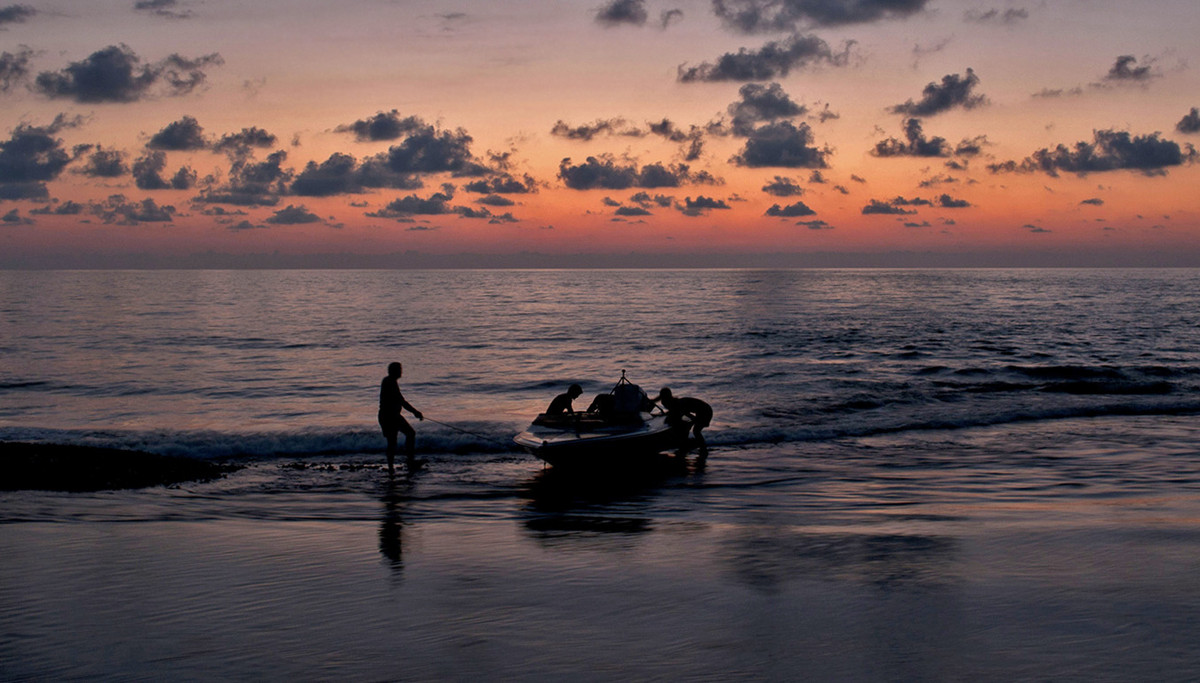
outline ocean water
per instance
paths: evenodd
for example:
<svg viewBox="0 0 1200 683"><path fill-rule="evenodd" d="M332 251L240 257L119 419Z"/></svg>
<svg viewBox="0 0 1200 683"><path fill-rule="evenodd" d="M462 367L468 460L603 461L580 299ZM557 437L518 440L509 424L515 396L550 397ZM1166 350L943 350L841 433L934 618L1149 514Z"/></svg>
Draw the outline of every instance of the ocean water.
<svg viewBox="0 0 1200 683"><path fill-rule="evenodd" d="M1200 525L1200 270L565 270L561 271L254 271L0 272L0 440L116 446L245 464L219 481L137 491L70 494L25 491L0 496L0 678L460 679L487 676L534 679L1005 680L1021 679L1192 680L1200 668ZM514 448L510 439L557 393L577 381L589 396L608 390L622 373L654 394L662 385L714 406L708 465L586 479L566 476ZM427 471L387 478L375 415L379 382L391 360L405 363L404 396L430 419L414 423Z"/></svg>

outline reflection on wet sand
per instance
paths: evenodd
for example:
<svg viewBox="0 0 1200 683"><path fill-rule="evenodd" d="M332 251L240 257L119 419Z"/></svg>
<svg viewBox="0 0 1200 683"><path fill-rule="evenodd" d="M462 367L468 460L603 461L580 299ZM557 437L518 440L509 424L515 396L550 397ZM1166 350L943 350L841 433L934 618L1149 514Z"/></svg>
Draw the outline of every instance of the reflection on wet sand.
<svg viewBox="0 0 1200 683"><path fill-rule="evenodd" d="M549 468L539 472L523 486L523 496L529 501L522 512L525 528L536 540L545 541L598 534L643 534L653 530L651 506L661 490L690 472L688 464L677 458L665 458L654 466L632 471L613 472L577 471Z"/></svg>
<svg viewBox="0 0 1200 683"><path fill-rule="evenodd" d="M382 498L384 508L379 530L379 550L382 556L387 560L389 567L395 576L400 576L403 571L403 527L405 523L402 516L403 502L407 496L407 489L412 486L407 483L398 483L390 478Z"/></svg>
<svg viewBox="0 0 1200 683"><path fill-rule="evenodd" d="M740 535L725 542L721 550L737 581L757 590L774 592L790 581L800 579L837 581L873 585L881 589L907 589L947 585L954 580L958 541L949 537L897 534L872 534L840 532L792 531L776 527L740 526Z"/></svg>

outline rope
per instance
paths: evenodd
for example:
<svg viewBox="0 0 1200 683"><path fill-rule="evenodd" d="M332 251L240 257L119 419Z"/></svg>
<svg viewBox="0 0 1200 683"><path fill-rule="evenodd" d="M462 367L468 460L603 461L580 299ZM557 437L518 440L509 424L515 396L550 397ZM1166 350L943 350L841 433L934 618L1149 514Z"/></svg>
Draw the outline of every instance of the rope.
<svg viewBox="0 0 1200 683"><path fill-rule="evenodd" d="M453 430L479 438L507 446L510 445L508 442L502 441L493 437L464 429L456 426L427 417L424 417L424 420L430 422L449 428Z"/></svg>

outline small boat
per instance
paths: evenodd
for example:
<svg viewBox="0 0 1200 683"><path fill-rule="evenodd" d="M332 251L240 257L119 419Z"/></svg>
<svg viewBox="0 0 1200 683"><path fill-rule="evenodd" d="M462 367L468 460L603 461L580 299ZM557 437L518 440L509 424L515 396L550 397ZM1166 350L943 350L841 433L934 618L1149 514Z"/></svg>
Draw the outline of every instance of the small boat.
<svg viewBox="0 0 1200 683"><path fill-rule="evenodd" d="M553 416L540 414L527 429L514 437L514 442L551 465L563 467L577 467L646 461L665 451L678 449L684 446L691 424L685 420L668 422L666 413L650 401L642 389L628 380L623 370L621 378L611 391L598 397L587 411Z"/></svg>

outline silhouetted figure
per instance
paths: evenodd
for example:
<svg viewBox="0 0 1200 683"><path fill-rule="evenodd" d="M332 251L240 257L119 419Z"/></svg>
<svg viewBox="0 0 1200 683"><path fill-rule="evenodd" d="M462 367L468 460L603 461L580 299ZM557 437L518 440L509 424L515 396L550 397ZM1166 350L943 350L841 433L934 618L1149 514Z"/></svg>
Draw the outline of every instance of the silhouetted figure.
<svg viewBox="0 0 1200 683"><path fill-rule="evenodd" d="M380 402L378 420L387 441L387 458L389 475L394 472L394 458L396 453L398 434L402 432L405 436L406 464L410 471L418 469L425 462L415 458L415 432L402 415L401 409L407 410L422 421L424 415L405 400L399 388L398 381L402 374L402 364L398 362L388 364L388 374L382 381L380 393Z"/></svg>
<svg viewBox="0 0 1200 683"><path fill-rule="evenodd" d="M707 447L701 431L710 424L713 416L712 406L699 399L690 397L674 397L669 387L663 387L658 397L654 401L662 404L668 413L667 420L669 424L677 423L681 418L686 417L692 421L692 431L698 443L698 457L702 462L707 456ZM680 451L685 453L686 449Z"/></svg>
<svg viewBox="0 0 1200 683"><path fill-rule="evenodd" d="M560 394L554 398L545 411L545 415L550 416L556 416L565 414L570 415L575 414L572 404L573 400L583 393L582 387L577 384L572 384L565 393Z"/></svg>

